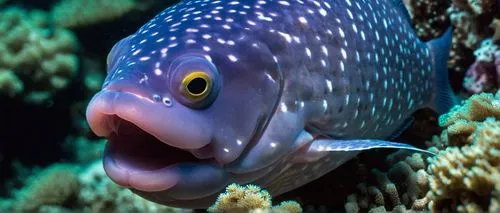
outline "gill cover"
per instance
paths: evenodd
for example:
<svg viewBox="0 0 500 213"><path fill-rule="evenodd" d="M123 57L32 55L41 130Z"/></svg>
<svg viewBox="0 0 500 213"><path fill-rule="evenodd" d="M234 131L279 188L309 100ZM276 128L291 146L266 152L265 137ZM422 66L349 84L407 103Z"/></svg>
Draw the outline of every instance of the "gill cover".
<svg viewBox="0 0 500 213"><path fill-rule="evenodd" d="M218 72L219 76L213 84L215 90L218 84L220 84L220 88L216 98L210 106L204 109L199 110L194 113L204 113L209 121L214 126L214 138L210 146L217 161L222 164L226 164L235 160L254 146L259 139L262 133L274 112L281 95L283 78L278 65L274 59L272 54L265 44L255 41L251 41L249 37L243 37L238 46L233 46L231 52L237 54L237 61L227 59L228 55L222 48L221 52L217 51L213 51L210 55L210 59ZM196 155L202 153L193 153ZM208 60L204 58L201 60Z"/></svg>

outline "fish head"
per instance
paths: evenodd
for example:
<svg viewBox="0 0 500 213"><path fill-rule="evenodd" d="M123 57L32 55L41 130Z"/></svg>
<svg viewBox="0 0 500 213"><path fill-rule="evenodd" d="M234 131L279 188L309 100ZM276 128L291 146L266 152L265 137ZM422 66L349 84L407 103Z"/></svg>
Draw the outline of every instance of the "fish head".
<svg viewBox="0 0 500 213"><path fill-rule="evenodd" d="M235 182L242 182L241 171L237 178L226 166L242 157L260 137L276 108L282 89L282 79L279 68L271 53L265 45L248 35L241 35L234 41L235 45L225 45L215 39L190 39L175 34L170 37L150 39L145 36L154 36L143 29L134 34L121 40L111 50L107 59L107 76L101 90L93 97L88 106L86 114L88 123L96 135L108 138L103 164L107 174L115 183L128 188L145 198L158 203L188 208L207 207L228 184Z"/></svg>

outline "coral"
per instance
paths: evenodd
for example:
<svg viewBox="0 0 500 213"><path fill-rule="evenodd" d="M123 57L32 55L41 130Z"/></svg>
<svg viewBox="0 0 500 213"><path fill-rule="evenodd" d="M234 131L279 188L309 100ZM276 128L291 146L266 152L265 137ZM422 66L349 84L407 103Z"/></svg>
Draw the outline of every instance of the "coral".
<svg viewBox="0 0 500 213"><path fill-rule="evenodd" d="M0 86L0 93L13 97L16 96L22 96L27 102L40 103L50 100L55 93L66 88L76 75L78 64L78 59L75 53L77 46L77 40L73 33L65 29L49 27L49 21L48 16L45 12L39 11L26 11L19 8L11 8L0 10L0 71L2 78ZM10 79L11 83L6 82Z"/></svg>
<svg viewBox="0 0 500 213"><path fill-rule="evenodd" d="M446 128L440 136L433 139L451 147L440 151L436 157L428 159L429 165L427 171L431 175L430 184L431 190L426 197L431 200L429 207L434 212L496 212L499 207L498 203L500 186L500 121L500 91L495 95L485 93L474 95L459 106L454 107L449 113L440 117L439 122L441 126Z"/></svg>
<svg viewBox="0 0 500 213"><path fill-rule="evenodd" d="M38 211L43 205L62 205L68 202L78 194L80 187L76 170L74 166L66 164L55 164L50 167L37 174L29 179L27 185L21 190L16 193L16 201L14 202L13 209L17 212L29 212Z"/></svg>
<svg viewBox="0 0 500 213"><path fill-rule="evenodd" d="M70 27L78 27L95 24L101 22L111 20L117 18L134 9L139 1L133 0L62 0L53 7L52 11L52 15L55 21L59 26Z"/></svg>
<svg viewBox="0 0 500 213"><path fill-rule="evenodd" d="M425 171L426 165L423 158L420 154L414 154L408 157L406 151L399 151L387 157L386 161L387 165L394 165L385 173L375 169L371 170L370 180L374 184L366 183L360 183L357 187L357 192L348 196L345 206L345 211L350 213L359 212L387 212L386 208L393 212L410 211L415 212L424 211L429 200L425 196L428 190L428 177Z"/></svg>
<svg viewBox="0 0 500 213"><path fill-rule="evenodd" d="M444 142L448 146L461 146L469 144L471 142L468 138L475 130L478 124L483 121L488 117L493 117L500 121L500 92L496 92L498 93L495 95L488 93L476 94L463 102L462 105L455 106L449 113L442 115L439 119L439 125L446 128L441 135L440 140Z"/></svg>
<svg viewBox="0 0 500 213"><path fill-rule="evenodd" d="M498 43L500 42L500 18L495 18L491 24L490 27L495 31L493 36L492 38L493 42Z"/></svg>
<svg viewBox="0 0 500 213"><path fill-rule="evenodd" d="M15 198L8 200L0 200L0 212L17 212L21 213L26 212L80 212L84 213L97 212L106 213L117 212L121 212L125 213L130 212L158 212L165 213L192 212L189 210L184 210L165 206L148 201L134 194L128 189L120 187L111 181L106 175L102 165L102 161L98 160L91 163L86 166L80 166L77 164L56 164L43 170L37 174L29 178L27 185L17 192Z"/></svg>
<svg viewBox="0 0 500 213"><path fill-rule="evenodd" d="M284 212L295 213L302 212L301 206L297 203L293 201L283 201L280 205L272 207L271 195L266 191L255 185L250 184L245 186L241 186L237 184L231 184L226 187L226 192L220 194L215 203L208 210L208 212L217 212L219 213L226 212Z"/></svg>
<svg viewBox="0 0 500 213"><path fill-rule="evenodd" d="M429 203L431 210L438 212L448 211L471 212L481 212L486 211L490 208L499 208L492 205L499 200L498 194L500 187L500 121L497 121L493 118L488 118L483 122L478 124L475 130L468 138L469 144L461 147L450 147L443 151L441 151L437 157L429 159L429 166L428 171L432 176L430 183L432 193L428 196L432 201ZM459 202L458 206L449 204ZM487 201L491 198L490 202Z"/></svg>
<svg viewBox="0 0 500 213"><path fill-rule="evenodd" d="M419 37L424 40L428 40L437 37L443 33L447 28L450 24L449 18L446 13L446 9L449 7L450 3L449 1L443 1L421 0L409 0L408 5L409 12L416 32Z"/></svg>
<svg viewBox="0 0 500 213"><path fill-rule="evenodd" d="M23 83L16 75L13 71L4 69L0 69L0 91L1 91L10 97L14 97L15 95L20 93L24 90L24 86Z"/></svg>
<svg viewBox="0 0 500 213"><path fill-rule="evenodd" d="M489 26L493 21L494 15L500 13L497 5L498 3L494 0L452 0L452 5L447 10L451 22L454 27L454 33L452 49L450 54L450 58L448 63L450 68L457 71L465 71L470 64L468 63L466 58L471 55L469 53L479 47L482 40L492 36L493 34L493 29L484 26Z"/></svg>
<svg viewBox="0 0 500 213"><path fill-rule="evenodd" d="M105 139L100 139L92 140L86 137L82 136L68 136L63 146L63 147L66 152L71 154L73 160L78 163L86 165L100 159L104 155L105 143L108 141Z"/></svg>
<svg viewBox="0 0 500 213"><path fill-rule="evenodd" d="M473 53L476 57L476 62L467 70L464 82L464 88L472 93L476 93L496 91L500 86L500 68L495 65L496 62L500 60L500 58L496 58L497 56L500 57L500 47L493 43L492 39L487 39L482 42L482 46Z"/></svg>
<svg viewBox="0 0 500 213"><path fill-rule="evenodd" d="M500 78L500 72L499 74L500 70L500 52L497 51L495 54L495 65L497 72L497 78Z"/></svg>
<svg viewBox="0 0 500 213"><path fill-rule="evenodd" d="M386 165L390 165L390 169L385 173L376 169L372 170L367 182L360 183L357 188L357 193L350 194L344 207L346 212L415 212L431 210L433 212L495 212L499 211L500 177L500 121L500 90L496 95L485 93L474 95L460 105L455 107L448 113L439 117L439 125L446 129L438 136L434 136L432 141L427 143L430 151L437 153L437 157L425 159L419 154L407 155L407 152L399 151L386 157ZM455 203L461 204L454 208Z"/></svg>

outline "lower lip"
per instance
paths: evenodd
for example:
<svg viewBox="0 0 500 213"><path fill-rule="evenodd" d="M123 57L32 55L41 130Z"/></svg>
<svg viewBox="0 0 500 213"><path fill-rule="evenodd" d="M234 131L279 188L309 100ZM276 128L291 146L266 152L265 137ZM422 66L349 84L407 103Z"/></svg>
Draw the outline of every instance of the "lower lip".
<svg viewBox="0 0 500 213"><path fill-rule="evenodd" d="M173 187L179 181L179 177L171 165L165 168L153 171L133 171L122 168L113 159L111 156L104 156L103 164L106 174L117 184L124 187L131 188L147 192L154 192L163 191Z"/></svg>

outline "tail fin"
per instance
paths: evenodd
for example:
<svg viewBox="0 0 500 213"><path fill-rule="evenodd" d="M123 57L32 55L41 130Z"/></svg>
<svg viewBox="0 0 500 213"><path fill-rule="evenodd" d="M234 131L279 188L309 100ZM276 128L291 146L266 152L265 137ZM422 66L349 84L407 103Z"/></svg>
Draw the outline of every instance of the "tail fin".
<svg viewBox="0 0 500 213"><path fill-rule="evenodd" d="M449 53L451 48L452 32L451 26L442 36L436 39L429 41L427 44L431 52L433 59L433 64L435 72L434 87L434 98L431 106L434 110L440 114L447 113L451 108L459 103L458 98L454 94L449 81L448 74L447 62L449 57Z"/></svg>

